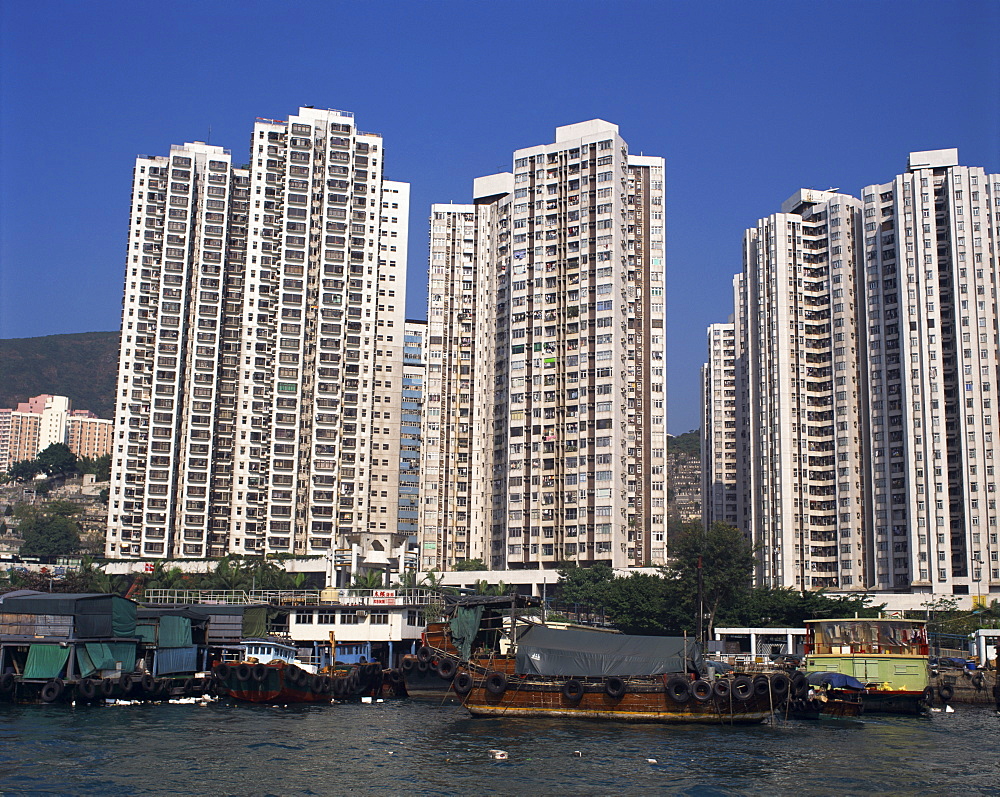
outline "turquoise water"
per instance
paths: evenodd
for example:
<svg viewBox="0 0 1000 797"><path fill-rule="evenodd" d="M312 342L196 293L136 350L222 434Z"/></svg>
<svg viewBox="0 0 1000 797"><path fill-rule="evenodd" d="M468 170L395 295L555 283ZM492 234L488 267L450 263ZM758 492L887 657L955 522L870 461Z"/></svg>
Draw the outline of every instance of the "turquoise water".
<svg viewBox="0 0 1000 797"><path fill-rule="evenodd" d="M6 794L153 795L529 794L576 795L669 794L710 795L751 794L1000 794L1000 717L991 709L967 707L923 718L868 715L863 722L831 724L784 721L749 727L664 726L539 719L471 718L463 708L430 698L380 703L278 708L236 705L0 706L0 791ZM489 750L506 749L509 760L492 760Z"/></svg>

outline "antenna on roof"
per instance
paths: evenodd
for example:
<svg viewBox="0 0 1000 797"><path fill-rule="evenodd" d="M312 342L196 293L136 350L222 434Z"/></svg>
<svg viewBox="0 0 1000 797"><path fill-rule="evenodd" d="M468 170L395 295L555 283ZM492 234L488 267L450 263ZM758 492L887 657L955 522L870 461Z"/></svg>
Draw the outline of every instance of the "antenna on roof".
<svg viewBox="0 0 1000 797"><path fill-rule="evenodd" d="M208 128L208 134L206 144L210 144L211 142L212 127L210 125Z"/></svg>

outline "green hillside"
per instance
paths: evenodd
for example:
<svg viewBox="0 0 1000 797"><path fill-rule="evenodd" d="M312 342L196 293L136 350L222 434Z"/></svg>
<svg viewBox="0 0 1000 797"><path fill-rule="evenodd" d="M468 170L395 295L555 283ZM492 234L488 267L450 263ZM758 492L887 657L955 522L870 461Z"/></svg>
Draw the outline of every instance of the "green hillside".
<svg viewBox="0 0 1000 797"><path fill-rule="evenodd" d="M99 417L113 419L114 396L118 362L119 332L90 332L39 337L0 340L0 407L11 408L33 396L43 394L63 395L70 398L74 409L90 410Z"/></svg>
<svg viewBox="0 0 1000 797"><path fill-rule="evenodd" d="M694 430L672 437L668 437L667 442L667 450L674 453L683 453L696 456L700 456L700 430Z"/></svg>

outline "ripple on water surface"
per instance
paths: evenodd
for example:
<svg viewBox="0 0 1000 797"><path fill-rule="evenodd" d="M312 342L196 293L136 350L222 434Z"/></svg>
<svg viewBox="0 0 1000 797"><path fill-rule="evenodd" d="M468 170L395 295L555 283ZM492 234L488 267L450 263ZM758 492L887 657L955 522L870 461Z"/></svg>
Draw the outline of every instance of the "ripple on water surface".
<svg viewBox="0 0 1000 797"><path fill-rule="evenodd" d="M145 705L94 707L34 706L0 708L0 789L6 794L150 795L155 794L311 795L396 793L417 794L666 794L721 795L760 793L812 795L889 793L913 794L960 789L963 794L1000 794L1000 715L974 707L923 718L871 715L862 722L835 724L786 722L736 727L645 725L553 719L471 718L463 708L427 699L373 704L272 707L233 705ZM508 750L508 761L491 760L489 749Z"/></svg>

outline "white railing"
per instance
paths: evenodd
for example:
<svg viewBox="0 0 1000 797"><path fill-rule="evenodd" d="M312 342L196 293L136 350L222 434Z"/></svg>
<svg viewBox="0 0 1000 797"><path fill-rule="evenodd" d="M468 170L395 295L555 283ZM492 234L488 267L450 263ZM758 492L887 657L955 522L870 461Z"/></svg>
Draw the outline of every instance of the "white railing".
<svg viewBox="0 0 1000 797"><path fill-rule="evenodd" d="M406 589L336 589L314 590L204 590L146 589L143 594L142 602L150 604L194 604L237 605L265 604L291 606L335 605L343 606L388 607L395 606L418 607L440 600L436 592L420 588Z"/></svg>

